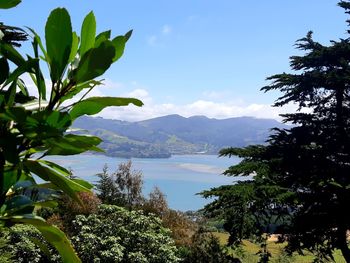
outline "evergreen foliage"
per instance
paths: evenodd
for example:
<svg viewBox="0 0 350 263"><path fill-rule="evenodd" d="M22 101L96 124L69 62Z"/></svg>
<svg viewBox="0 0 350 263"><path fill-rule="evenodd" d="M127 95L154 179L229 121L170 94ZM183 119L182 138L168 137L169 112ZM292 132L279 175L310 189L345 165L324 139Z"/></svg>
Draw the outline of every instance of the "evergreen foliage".
<svg viewBox="0 0 350 263"><path fill-rule="evenodd" d="M182 252L184 256L183 263L217 263L215 262L224 263L239 263L240 261L228 255L224 250L220 244L218 239L210 233L202 230L204 229L199 229L192 237L192 241L190 245L182 248Z"/></svg>
<svg viewBox="0 0 350 263"><path fill-rule="evenodd" d="M110 174L108 172L108 168L105 164L102 173L96 174L100 179L95 186L97 191L97 195L101 201L105 204L111 204L126 207L130 209L133 208L142 206L144 199L142 194L143 180L142 171L133 170L131 161L127 161L129 162L119 164L118 169L114 173Z"/></svg>
<svg viewBox="0 0 350 263"><path fill-rule="evenodd" d="M281 91L282 95L275 101L274 106L279 107L294 102L298 107L298 112L283 115L284 121L293 125L289 128L273 130L266 146L258 145L241 148L228 148L221 151L222 156L238 156L243 159L239 164L229 168L224 174L231 176L253 175L253 179L233 185L218 187L202 193L206 197L215 196L219 198L206 207L207 213L213 216L220 215L226 219L225 227L231 234L230 243L237 244L244 238L261 235L266 232L276 232L281 234L281 241L288 241L287 252L292 252L307 249L318 255L319 259L332 259L333 249L340 249L346 261L350 263L350 252L347 242L347 232L350 228L350 214L346 212L349 208L350 196L350 51L350 38L331 41L329 47L315 41L310 31L305 37L297 41L296 47L306 53L301 56L291 56L290 64L295 73L276 74L268 78L272 83L261 89L266 92L273 90ZM342 1L338 4L350 15L350 1Z"/></svg>

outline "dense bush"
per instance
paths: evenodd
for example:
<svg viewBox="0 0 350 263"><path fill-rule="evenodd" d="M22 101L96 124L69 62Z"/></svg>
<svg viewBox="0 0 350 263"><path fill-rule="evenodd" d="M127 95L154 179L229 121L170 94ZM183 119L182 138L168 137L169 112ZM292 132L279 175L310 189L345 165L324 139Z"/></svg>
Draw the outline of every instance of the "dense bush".
<svg viewBox="0 0 350 263"><path fill-rule="evenodd" d="M134 211L129 211L120 207L108 205L101 205L97 214L92 214L88 216L80 215L73 221L73 232L71 238L72 242L83 262L146 262L155 263L178 262L176 255L177 250L170 236L170 231L162 226L160 219L152 215L146 216L140 212Z"/></svg>
<svg viewBox="0 0 350 263"><path fill-rule="evenodd" d="M72 232L68 233L71 241L77 253L83 262L110 262L165 263L180 262L177 256L177 250L170 236L170 230L163 227L160 219L151 215L145 216L141 212L133 211L129 211L123 208L111 205L101 205L96 214L84 215L77 215L72 223ZM23 263L35 262L39 263L44 262L59 262L59 256L52 247L47 248L51 258L48 258L40 244L46 245L39 231L30 226L25 226L20 225L12 227L5 235L3 232L1 237L10 241L0 249L0 253L7 251L12 251L14 255L14 262Z"/></svg>
<svg viewBox="0 0 350 263"><path fill-rule="evenodd" d="M28 263L35 263L56 262L60 258L58 254L43 238L39 230L32 226L28 225L16 225L8 229L3 228L0 234L0 238L6 242L0 248L0 254L6 257L2 260L0 256L0 262ZM52 253L51 261L48 257L47 253Z"/></svg>
<svg viewBox="0 0 350 263"><path fill-rule="evenodd" d="M219 240L215 236L209 232L204 231L203 229L199 229L192 237L191 244L187 246L182 247L180 250L180 254L183 259L181 263L231 263L240 262L239 260L231 257L226 253L220 244Z"/></svg>
<svg viewBox="0 0 350 263"><path fill-rule="evenodd" d="M0 234L0 263L9 263L13 262L12 259L13 257L14 259L14 253L11 251L9 251L6 249L9 243L9 241L4 234L6 232L4 228Z"/></svg>

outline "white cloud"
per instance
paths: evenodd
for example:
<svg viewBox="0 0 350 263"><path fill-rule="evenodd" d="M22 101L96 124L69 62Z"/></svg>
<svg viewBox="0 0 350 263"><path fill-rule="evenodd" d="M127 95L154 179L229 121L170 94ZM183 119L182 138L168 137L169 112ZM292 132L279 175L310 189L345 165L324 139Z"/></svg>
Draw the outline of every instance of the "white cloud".
<svg viewBox="0 0 350 263"><path fill-rule="evenodd" d="M199 15L191 15L187 17L187 21L191 22L196 20L199 19Z"/></svg>
<svg viewBox="0 0 350 263"><path fill-rule="evenodd" d="M196 115L203 115L208 117L221 119L244 116L250 116L260 118L271 118L281 120L280 113L294 112L296 108L296 105L291 105L281 108L276 108L272 107L268 104L245 104L241 101L221 102L216 102L208 100L197 100L187 104L178 105L178 104L169 103L155 104L147 90L143 89L137 89L124 95L128 97L133 97L143 100L144 106L140 108L133 105L130 105L126 107L114 107L106 109L98 115L107 118L131 121L138 121L171 114L178 114L185 117L188 117Z"/></svg>
<svg viewBox="0 0 350 263"><path fill-rule="evenodd" d="M153 47L159 46L163 46L166 36L171 34L172 30L173 30L171 26L167 24L166 24L161 27L161 30L154 34L149 36L147 39L147 44Z"/></svg>
<svg viewBox="0 0 350 263"><path fill-rule="evenodd" d="M276 108L272 107L268 104L246 103L241 99L235 99L227 101L224 96L228 92L203 92L205 99L195 100L191 103L185 104L163 103L159 104L155 103L148 91L147 88L134 81L127 85L109 80L105 80L103 85L97 87L92 90L87 97L96 96L107 96L130 97L140 99L144 104L142 108L132 105L121 107L110 107L104 110L98 115L105 118L132 121L138 121L171 114L178 114L187 117L198 115L203 115L212 118L220 119L244 116L251 116L259 118L271 118L281 120L279 114L284 113L294 112L297 107L291 104L281 108ZM24 81L28 84L30 94L37 93L35 85L31 81L30 76L23 76ZM47 87L51 87L49 81L47 81ZM77 96L71 103L81 96ZM131 88L133 89L127 92ZM227 96L227 98L232 96Z"/></svg>
<svg viewBox="0 0 350 263"><path fill-rule="evenodd" d="M172 29L169 25L165 24L167 25L163 25L162 30L163 31L161 31L163 35L167 35L171 33L172 31Z"/></svg>
<svg viewBox="0 0 350 263"><path fill-rule="evenodd" d="M151 46L156 46L157 44L157 38L158 40L157 36L153 35L149 37L148 36L147 43Z"/></svg>
<svg viewBox="0 0 350 263"><path fill-rule="evenodd" d="M215 100L213 101L219 100L223 100L228 98L232 98L234 94L233 93L232 91L226 90L217 91L213 90L209 90L211 91L205 91L202 93L202 97L205 99L210 100ZM238 98L234 99L237 100L238 100Z"/></svg>
<svg viewBox="0 0 350 263"><path fill-rule="evenodd" d="M136 97L140 99L145 99L149 98L149 94L146 90L142 89L137 89L132 91L128 93L127 92L127 96L134 97Z"/></svg>

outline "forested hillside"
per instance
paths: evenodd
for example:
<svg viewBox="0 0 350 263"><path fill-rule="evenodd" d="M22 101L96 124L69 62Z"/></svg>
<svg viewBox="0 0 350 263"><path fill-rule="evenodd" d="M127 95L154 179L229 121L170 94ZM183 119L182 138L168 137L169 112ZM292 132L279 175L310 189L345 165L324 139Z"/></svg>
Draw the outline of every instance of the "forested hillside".
<svg viewBox="0 0 350 263"><path fill-rule="evenodd" d="M92 134L101 137L104 141L100 146L106 151L108 155L126 157L170 157L171 154L191 154L196 153L217 154L221 148L233 145L239 147L245 146L251 144L264 144L273 127L277 127L282 128L287 127L275 120L269 119L259 119L251 117L244 117L224 119L212 119L202 116L195 116L187 118L177 115L170 115L137 122L130 122L100 118L82 117L75 122L75 127L89 131Z"/></svg>

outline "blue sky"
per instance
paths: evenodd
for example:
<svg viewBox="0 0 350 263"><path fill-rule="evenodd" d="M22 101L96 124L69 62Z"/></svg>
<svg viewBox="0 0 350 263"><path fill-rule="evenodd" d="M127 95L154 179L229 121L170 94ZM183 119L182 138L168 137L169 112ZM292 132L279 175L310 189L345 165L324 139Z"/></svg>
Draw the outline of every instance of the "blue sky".
<svg viewBox="0 0 350 263"><path fill-rule="evenodd" d="M144 1L138 0L121 1L109 0L89 1L78 0L70 1L52 0L48 1L24 0L22 4L11 10L0 10L0 20L8 24L20 26L30 26L43 36L45 22L51 10L57 7L66 7L71 15L74 29L79 32L83 17L93 9L97 20L98 32L111 29L114 35L123 34L133 28L134 33L127 46L124 56L105 75L106 85L97 89L94 95L125 96L134 96L143 100L145 104L144 108L129 107L108 109L101 113L102 117L129 120L138 120L175 113L186 116L201 115L217 118L225 118L241 116L276 118L280 112L293 110L292 105L286 109L273 109L269 106L277 98L277 93L264 94L258 90L268 83L264 79L272 74L289 71L289 55L302 54L293 47L296 40L304 36L310 30L314 31L314 39L326 44L332 39L346 38L346 16L335 0L273 0L265 1L221 0L217 1L201 0L156 0Z"/></svg>

